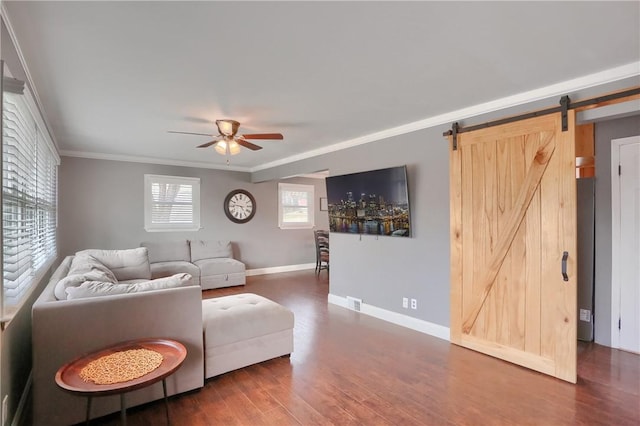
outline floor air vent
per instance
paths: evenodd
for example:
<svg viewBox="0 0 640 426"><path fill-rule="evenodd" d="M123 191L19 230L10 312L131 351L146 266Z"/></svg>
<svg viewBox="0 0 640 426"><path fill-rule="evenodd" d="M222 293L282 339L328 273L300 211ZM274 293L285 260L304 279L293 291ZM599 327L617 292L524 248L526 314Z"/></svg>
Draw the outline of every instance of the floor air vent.
<svg viewBox="0 0 640 426"><path fill-rule="evenodd" d="M347 307L352 310L360 312L361 308L362 300L348 296L347 297Z"/></svg>

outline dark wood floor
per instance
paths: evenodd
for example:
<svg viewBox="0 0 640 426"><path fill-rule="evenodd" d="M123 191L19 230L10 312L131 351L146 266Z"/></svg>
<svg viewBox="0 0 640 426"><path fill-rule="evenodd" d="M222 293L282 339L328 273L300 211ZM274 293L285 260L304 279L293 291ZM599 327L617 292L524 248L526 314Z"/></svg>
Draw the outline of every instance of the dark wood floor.
<svg viewBox="0 0 640 426"><path fill-rule="evenodd" d="M576 386L452 345L445 341L354 312L327 304L328 283L326 270L317 279L312 270L283 274L249 277L246 287L205 291L205 298L241 292L251 292L263 295L292 309L295 314L295 351L290 358L279 358L207 380L202 390L170 398L172 425L345 425L435 425L458 424L482 425L525 424L548 425L578 424L593 425L640 425L640 356L592 344L581 344L579 352L579 379ZM165 421L162 401L129 409L128 425L164 425ZM93 421L93 425L117 425L117 414Z"/></svg>

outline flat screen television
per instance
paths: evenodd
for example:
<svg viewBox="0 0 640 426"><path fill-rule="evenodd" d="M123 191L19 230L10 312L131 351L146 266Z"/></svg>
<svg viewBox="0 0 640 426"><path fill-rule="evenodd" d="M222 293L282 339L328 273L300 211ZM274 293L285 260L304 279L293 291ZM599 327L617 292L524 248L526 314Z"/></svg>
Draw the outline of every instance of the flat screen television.
<svg viewBox="0 0 640 426"><path fill-rule="evenodd" d="M326 177L326 181L330 232L380 235L402 237L410 237L410 210L406 166L395 167L350 174Z"/></svg>

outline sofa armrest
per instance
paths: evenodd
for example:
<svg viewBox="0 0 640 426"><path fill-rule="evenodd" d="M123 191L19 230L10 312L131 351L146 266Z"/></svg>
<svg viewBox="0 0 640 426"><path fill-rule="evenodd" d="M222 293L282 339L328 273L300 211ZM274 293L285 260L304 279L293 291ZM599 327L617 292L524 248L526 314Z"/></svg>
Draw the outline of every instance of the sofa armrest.
<svg viewBox="0 0 640 426"><path fill-rule="evenodd" d="M202 318L201 287L190 286L137 293L72 300L54 301L42 296L34 303L32 311L33 363L33 408L34 424L74 424L84 420L86 404L86 399L63 391L56 386L54 378L59 367L80 356L116 343L141 338L165 338L174 339L184 344L188 353L184 363L178 371L166 379L168 395L175 394L202 387L204 374L203 365ZM162 398L162 387L154 385L127 394L127 406L133 406ZM91 415L92 419L120 409L118 395L93 399Z"/></svg>

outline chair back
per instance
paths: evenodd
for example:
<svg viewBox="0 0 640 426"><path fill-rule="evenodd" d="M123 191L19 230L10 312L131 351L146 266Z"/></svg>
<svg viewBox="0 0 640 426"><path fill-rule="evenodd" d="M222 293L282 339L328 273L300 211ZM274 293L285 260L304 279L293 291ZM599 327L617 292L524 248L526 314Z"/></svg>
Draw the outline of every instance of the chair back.
<svg viewBox="0 0 640 426"><path fill-rule="evenodd" d="M329 232L325 230L314 230L314 235L316 250L316 272L319 273L321 269L329 269Z"/></svg>

